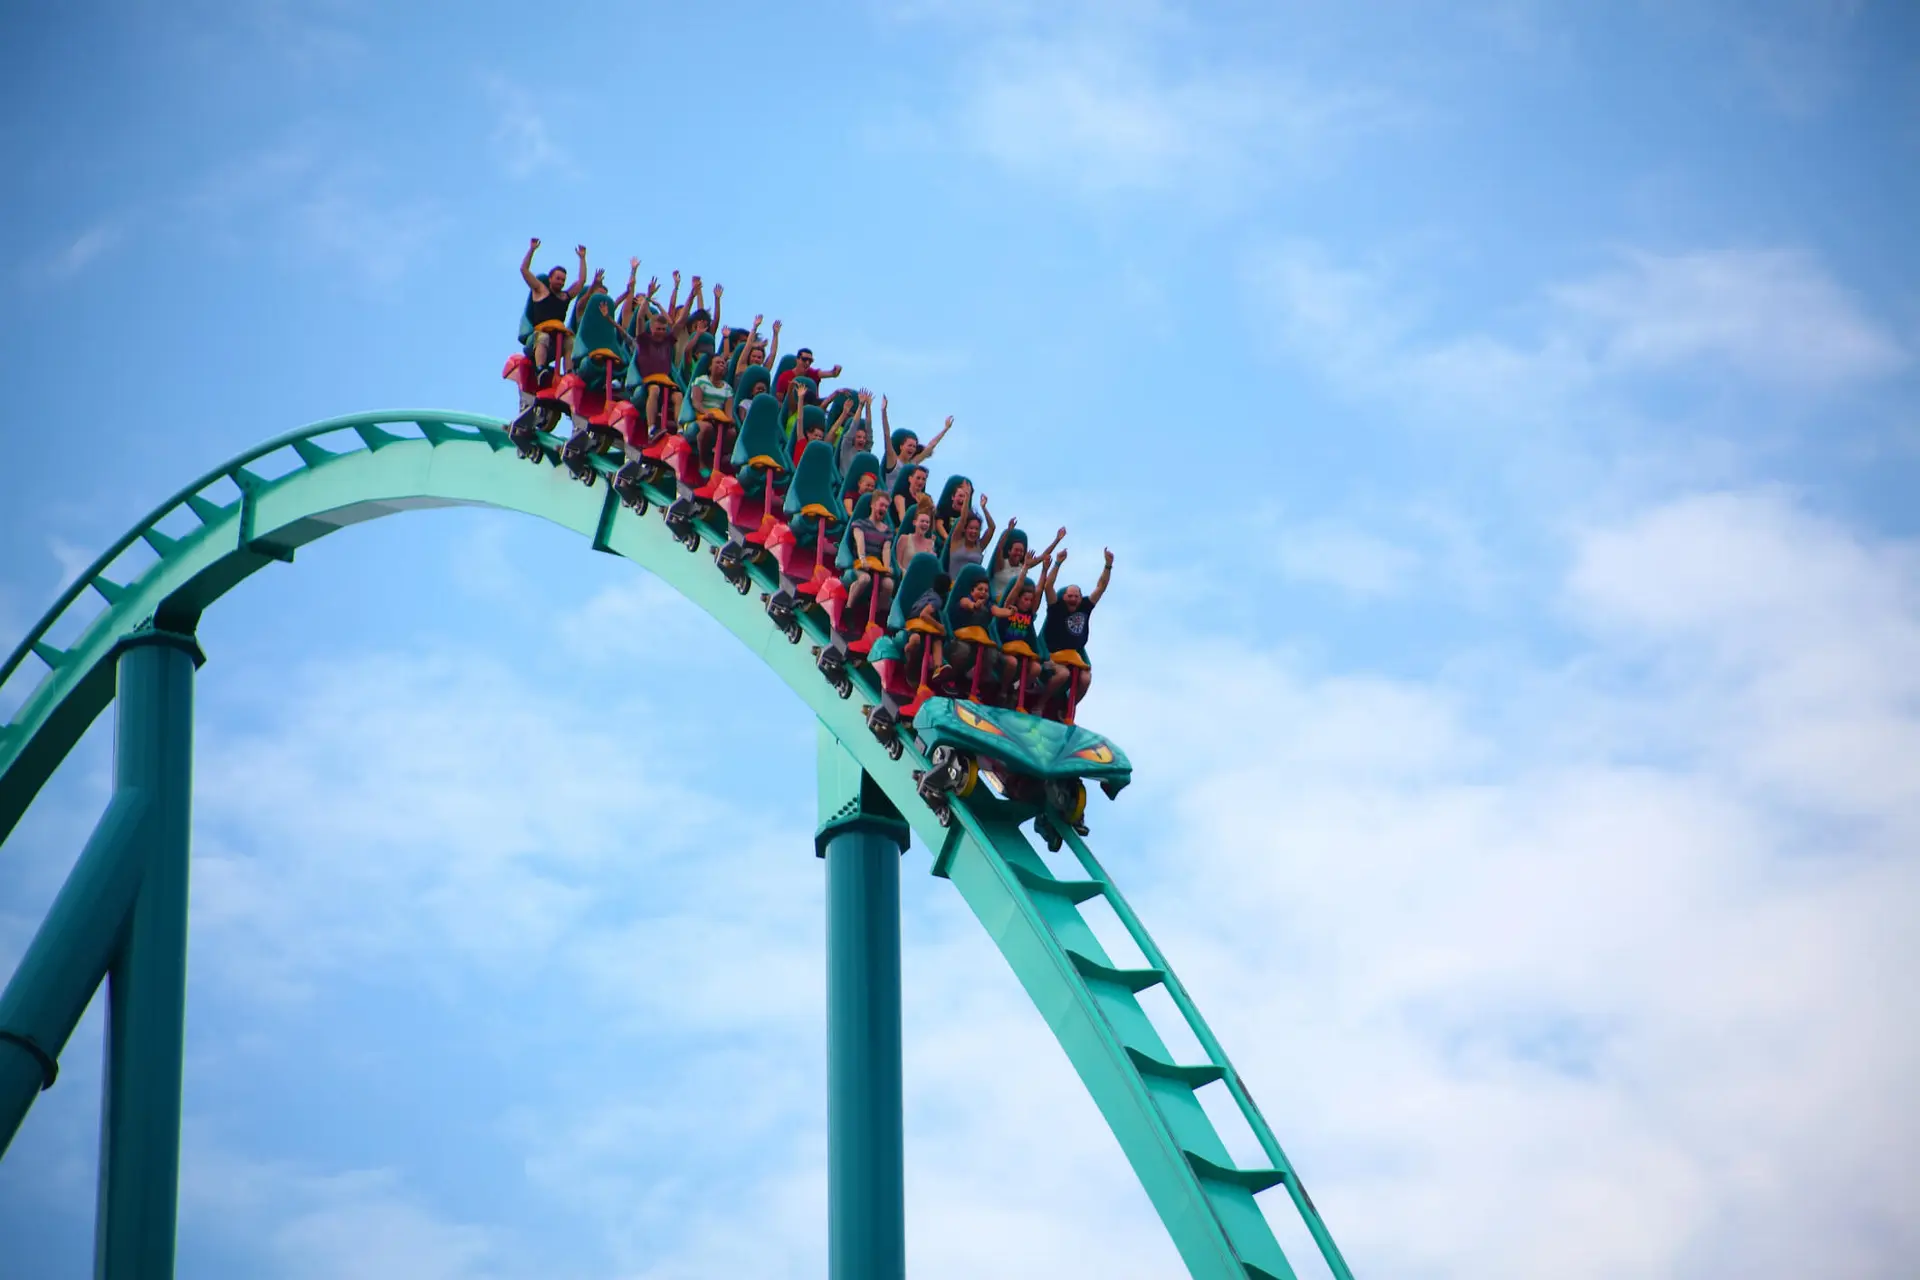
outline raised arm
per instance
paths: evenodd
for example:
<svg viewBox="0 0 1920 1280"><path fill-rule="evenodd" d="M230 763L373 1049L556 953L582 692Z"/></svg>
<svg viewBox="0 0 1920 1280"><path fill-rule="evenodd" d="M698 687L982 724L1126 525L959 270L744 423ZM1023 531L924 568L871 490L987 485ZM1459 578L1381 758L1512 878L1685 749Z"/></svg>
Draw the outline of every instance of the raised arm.
<svg viewBox="0 0 1920 1280"><path fill-rule="evenodd" d="M1043 550L1038 558L1045 559L1060 546L1068 532L1063 526L1057 532L1053 541ZM1064 558L1064 552L1061 557Z"/></svg>
<svg viewBox="0 0 1920 1280"><path fill-rule="evenodd" d="M529 246L520 268L521 275L531 291L538 292L545 289L545 283L534 275L532 269L532 262L535 254L541 243L540 238L534 237L530 239Z"/></svg>
<svg viewBox="0 0 1920 1280"><path fill-rule="evenodd" d="M924 462L926 459L930 458L941 441L951 429L954 423L954 417L949 415L940 431L934 437L917 455L917 460Z"/></svg>
<svg viewBox="0 0 1920 1280"><path fill-rule="evenodd" d="M625 289L615 303L616 313L621 316L625 315L628 303L632 301L635 295L637 287L637 273L640 260L633 256L630 260L630 273Z"/></svg>
<svg viewBox="0 0 1920 1280"><path fill-rule="evenodd" d="M888 408L888 398L883 395L881 399L881 412L883 449L882 456L884 470L890 470L897 465L898 459L892 443L892 433Z"/></svg>
<svg viewBox="0 0 1920 1280"><path fill-rule="evenodd" d="M713 301L711 325L713 331L716 335L723 332L722 323L722 306L723 287L720 283L715 283L713 290Z"/></svg>
<svg viewBox="0 0 1920 1280"><path fill-rule="evenodd" d="M829 427L826 438L830 442L837 444L844 430L857 413L857 398L843 398L841 410Z"/></svg>
<svg viewBox="0 0 1920 1280"><path fill-rule="evenodd" d="M980 510L985 519L980 545L991 547L996 529L996 525L988 504L988 498L983 493L980 498Z"/></svg>
<svg viewBox="0 0 1920 1280"><path fill-rule="evenodd" d="M672 274L673 285L667 309L667 318L670 325L677 326L680 322L679 299L679 293L681 281L681 273L676 269Z"/></svg>
<svg viewBox="0 0 1920 1280"><path fill-rule="evenodd" d="M1110 549L1103 549L1104 559L1104 566L1097 582L1089 597L1090 605L1097 605L1109 585L1113 566L1113 554Z"/></svg>
<svg viewBox="0 0 1920 1280"><path fill-rule="evenodd" d="M766 365L770 373L777 368L780 334L782 326L781 321L777 319L773 323L771 329L771 340Z"/></svg>
<svg viewBox="0 0 1920 1280"><path fill-rule="evenodd" d="M588 280L588 270L587 251L585 245L576 245L576 251L578 262L578 275L567 291L566 296L571 299L579 295L584 289Z"/></svg>
<svg viewBox="0 0 1920 1280"><path fill-rule="evenodd" d="M1068 552L1062 549L1049 571L1044 565L1040 584L1044 598L1049 607L1056 605L1055 582L1068 557Z"/></svg>

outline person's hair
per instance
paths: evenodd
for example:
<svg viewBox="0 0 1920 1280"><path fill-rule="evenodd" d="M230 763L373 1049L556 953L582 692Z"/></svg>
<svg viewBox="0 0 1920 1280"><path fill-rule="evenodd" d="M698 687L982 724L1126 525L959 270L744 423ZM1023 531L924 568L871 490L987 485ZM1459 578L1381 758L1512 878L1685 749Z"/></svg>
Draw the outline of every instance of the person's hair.
<svg viewBox="0 0 1920 1280"><path fill-rule="evenodd" d="M704 320L711 324L711 314L704 308L700 308L693 311L688 317L689 324L699 321Z"/></svg>
<svg viewBox="0 0 1920 1280"><path fill-rule="evenodd" d="M564 265L556 264L548 269L545 274L549 278L556 272L563 274L567 274L567 269Z"/></svg>
<svg viewBox="0 0 1920 1280"><path fill-rule="evenodd" d="M800 357L804 356L810 359L813 354L810 348L799 348L795 353L796 361Z"/></svg>

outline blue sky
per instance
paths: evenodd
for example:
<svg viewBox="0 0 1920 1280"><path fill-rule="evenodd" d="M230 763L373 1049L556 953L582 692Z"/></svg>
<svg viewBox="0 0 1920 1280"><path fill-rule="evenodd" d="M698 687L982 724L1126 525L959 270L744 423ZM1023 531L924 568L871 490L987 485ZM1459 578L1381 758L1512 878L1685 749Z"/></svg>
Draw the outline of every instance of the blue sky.
<svg viewBox="0 0 1920 1280"><path fill-rule="evenodd" d="M906 1L814 6L380 6L340 2L10 9L0 217L16 381L0 470L0 634L17 636L91 556L184 479L290 426L363 408L428 406L501 412L526 236L551 260L698 272L891 401L900 425L959 424L939 456L1031 529L1069 525L1076 565L1117 553L1086 718L1130 749L1141 781L1093 819L1100 848L1233 1053L1363 1276L1908 1276L1920 1258L1914 909L1920 905L1920 200L1920 18L1903 3L1315 5ZM820 1273L825 1259L821 904L806 716L712 626L631 567L520 517L441 510L350 529L224 601L203 628L181 1273L207 1277L651 1280ZM1159 1277L1178 1263L1088 1100L980 930L915 849L905 874L910 1252L915 1276ZM0 1171L5 1275L84 1275L90 1239L100 1026L91 1014ZM0 858L0 967L11 968L105 799L108 742L98 728L45 792ZM746 742L787 765L739 765Z"/></svg>

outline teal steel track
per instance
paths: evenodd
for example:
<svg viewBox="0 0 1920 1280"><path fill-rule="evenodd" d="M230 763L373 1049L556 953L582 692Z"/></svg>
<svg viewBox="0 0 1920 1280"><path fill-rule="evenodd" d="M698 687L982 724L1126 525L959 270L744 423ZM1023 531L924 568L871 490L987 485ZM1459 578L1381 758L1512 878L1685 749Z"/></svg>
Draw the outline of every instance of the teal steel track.
<svg viewBox="0 0 1920 1280"><path fill-rule="evenodd" d="M956 886L1042 1014L1115 1135L1193 1276L1216 1280L1294 1276L1254 1194L1282 1185L1335 1278L1352 1280L1348 1267L1248 1090L1160 951L1084 841L1070 840L1085 878L1058 879L1029 843L1010 810L984 793L954 805L956 823L944 829L917 795L912 773L926 763L911 746L893 761L865 727L859 705L878 700L870 686L842 701L816 669L810 644L789 644L766 616L758 592L743 596L730 587L706 554L689 554L657 520L622 508L606 482L588 489L559 468L518 459L499 420L461 413L396 411L336 418L276 437L183 488L111 547L73 583L0 667L0 695L22 692L38 665L45 668L0 734L0 841L4 841L53 770L115 696L115 646L142 624L191 635L206 608L262 567L292 561L298 549L342 527L409 509L465 505L510 509L548 519L649 570L713 617L780 676L935 852L933 871ZM1237 1168L1198 1099L1197 1090L1221 1081L1266 1154L1259 1168ZM1165 988L1208 1060L1178 1065L1135 996L1154 986ZM1149 967L1117 968L1079 909L1093 899L1105 899L1130 934ZM102 606L89 620L83 615L89 595ZM48 638L72 633L64 648Z"/></svg>

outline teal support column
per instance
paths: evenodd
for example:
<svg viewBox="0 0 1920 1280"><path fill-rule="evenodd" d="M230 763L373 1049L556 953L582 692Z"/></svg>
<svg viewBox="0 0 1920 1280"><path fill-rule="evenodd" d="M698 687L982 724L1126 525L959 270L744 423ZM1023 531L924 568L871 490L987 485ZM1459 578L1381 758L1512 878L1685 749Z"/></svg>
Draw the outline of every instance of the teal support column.
<svg viewBox="0 0 1920 1280"><path fill-rule="evenodd" d="M0 1155L4 1155L37 1094L55 1083L59 1058L99 984L110 970L124 968L124 952L143 886L162 852L172 852L184 887L185 832L190 769L192 672L203 659L192 637L143 629L122 641L106 660L115 662L121 705L116 729L114 793L102 817L0 997Z"/></svg>
<svg viewBox="0 0 1920 1280"><path fill-rule="evenodd" d="M96 1280L169 1280L174 1268L184 1043L193 679L200 652L190 637L149 630L129 638L119 653L116 778L148 797L138 845L143 867L141 882L119 949L109 971L109 1007L95 1255Z"/></svg>
<svg viewBox="0 0 1920 1280"><path fill-rule="evenodd" d="M829 1215L829 1280L904 1280L905 1270L899 895L899 863L911 833L895 808L822 725L819 754L821 819L815 850L827 863Z"/></svg>

